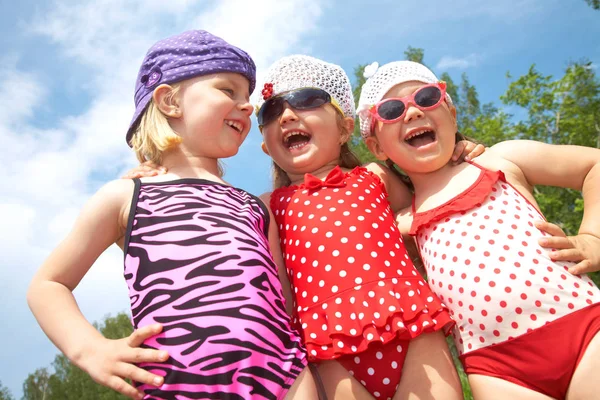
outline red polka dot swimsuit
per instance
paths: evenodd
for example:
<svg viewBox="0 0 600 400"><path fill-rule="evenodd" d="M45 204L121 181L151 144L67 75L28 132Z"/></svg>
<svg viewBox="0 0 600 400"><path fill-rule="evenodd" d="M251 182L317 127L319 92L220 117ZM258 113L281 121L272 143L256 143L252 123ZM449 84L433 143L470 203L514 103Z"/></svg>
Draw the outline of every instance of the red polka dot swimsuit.
<svg viewBox="0 0 600 400"><path fill-rule="evenodd" d="M473 163L482 173L473 185L455 198L436 208L420 213L415 213L410 233L416 237L432 290L447 304L456 323L454 338L460 354L500 343L524 334L575 311L600 302L600 291L586 275L574 276L566 271L572 263L552 261L536 241L545 234L534 227L534 221L544 219L540 212L512 186L508 183L501 171L489 171Z"/></svg>
<svg viewBox="0 0 600 400"><path fill-rule="evenodd" d="M336 167L323 182L307 173L303 185L279 188L272 193L270 205L279 228L281 247L294 294L297 318L311 361L337 359L364 384L366 380L377 378L379 384L392 389L375 389L369 384L365 385L371 393L384 398L393 396L406 350L406 344L394 340L410 340L425 332L436 331L453 324L446 309L415 269L407 254L388 202L385 187L376 175L361 166L347 173ZM392 354L403 353L402 358L388 359ZM390 378L396 368L397 379L390 384ZM342 359L351 360L343 364Z"/></svg>

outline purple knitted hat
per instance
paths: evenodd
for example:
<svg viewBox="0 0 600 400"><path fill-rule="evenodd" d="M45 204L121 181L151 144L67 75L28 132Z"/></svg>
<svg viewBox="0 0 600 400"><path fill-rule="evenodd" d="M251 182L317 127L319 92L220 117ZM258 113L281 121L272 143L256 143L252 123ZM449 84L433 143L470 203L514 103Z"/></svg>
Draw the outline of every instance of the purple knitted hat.
<svg viewBox="0 0 600 400"><path fill-rule="evenodd" d="M136 108L125 139L129 145L130 141L142 115L151 99L154 88L161 84L169 84L199 76L221 72L232 72L241 74L250 81L250 93L254 91L256 80L256 67L250 56L242 50L228 43L224 40L206 31L198 30L193 30L158 41L148 51L140 68L136 82L134 99Z"/></svg>

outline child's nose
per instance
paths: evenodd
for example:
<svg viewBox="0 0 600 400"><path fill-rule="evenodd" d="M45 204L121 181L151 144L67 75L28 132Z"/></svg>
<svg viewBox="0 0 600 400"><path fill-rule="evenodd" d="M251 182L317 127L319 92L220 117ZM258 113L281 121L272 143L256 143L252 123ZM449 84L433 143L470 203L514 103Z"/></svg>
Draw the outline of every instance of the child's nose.
<svg viewBox="0 0 600 400"><path fill-rule="evenodd" d="M282 114L280 118L280 122L282 125L288 122L297 120L297 116L294 111L292 107L288 106L290 105L286 103L285 102L284 107Z"/></svg>
<svg viewBox="0 0 600 400"><path fill-rule="evenodd" d="M240 110L249 116L252 115L254 108L254 107L249 101L245 101L245 102L240 103L239 108Z"/></svg>
<svg viewBox="0 0 600 400"><path fill-rule="evenodd" d="M411 102L407 103L407 108L404 119L404 122L409 122L415 119L420 119L424 117L423 111L421 110L417 107Z"/></svg>

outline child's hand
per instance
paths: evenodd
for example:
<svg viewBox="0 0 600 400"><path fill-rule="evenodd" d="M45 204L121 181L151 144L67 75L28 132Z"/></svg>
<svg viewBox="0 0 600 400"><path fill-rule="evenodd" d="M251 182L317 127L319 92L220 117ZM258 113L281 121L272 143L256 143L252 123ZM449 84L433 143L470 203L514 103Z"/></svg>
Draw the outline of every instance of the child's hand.
<svg viewBox="0 0 600 400"><path fill-rule="evenodd" d="M542 247L553 250L549 255L553 261L567 261L576 262L577 264L568 269L570 273L576 275L598 271L600 270L600 238L594 236L590 234L581 234L574 236L567 236L559 226L545 221L536 221L535 225L539 229L551 235L551 237L544 237L539 239L538 242Z"/></svg>
<svg viewBox="0 0 600 400"><path fill-rule="evenodd" d="M164 174L168 171L165 167L158 165L150 161L146 161L133 169L127 172L121 179L129 179L147 177L155 176L157 175Z"/></svg>
<svg viewBox="0 0 600 400"><path fill-rule="evenodd" d="M162 385L164 380L161 376L152 374L134 364L144 362L165 362L169 357L167 352L151 349L144 349L138 348L145 340L159 333L162 329L161 324L154 324L139 329L133 332L129 337L116 340L104 339L92 347L93 351L82 356L80 367L90 375L94 381L133 399L141 399L144 394L124 380L127 378L137 382L158 386Z"/></svg>
<svg viewBox="0 0 600 400"><path fill-rule="evenodd" d="M452 157L452 161L454 164L458 164L464 161L468 161L473 159L485 152L485 146L481 144L476 144L467 140L462 140L457 143L454 150Z"/></svg>

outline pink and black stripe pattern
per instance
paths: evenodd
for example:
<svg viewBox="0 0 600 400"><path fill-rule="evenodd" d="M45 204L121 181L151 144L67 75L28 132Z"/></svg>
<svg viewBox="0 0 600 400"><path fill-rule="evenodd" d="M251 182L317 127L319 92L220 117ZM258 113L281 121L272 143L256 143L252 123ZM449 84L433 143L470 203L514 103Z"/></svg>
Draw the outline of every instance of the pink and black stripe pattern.
<svg viewBox="0 0 600 400"><path fill-rule="evenodd" d="M167 350L171 356L167 362L142 364L145 369L165 377L165 383L159 388L141 385L147 399L281 399L307 363L298 333L290 327L290 319L286 313L281 286L270 252L267 238L269 215L263 203L245 191L210 181L195 179L185 179L170 182L142 183L136 180L125 246L125 278L129 287L133 325L137 328L156 322L163 324L163 332L145 343L146 347Z"/></svg>

